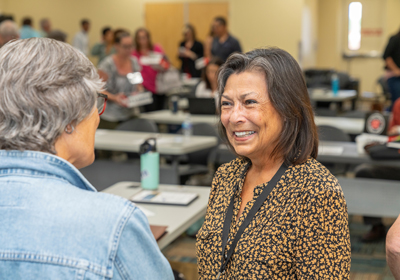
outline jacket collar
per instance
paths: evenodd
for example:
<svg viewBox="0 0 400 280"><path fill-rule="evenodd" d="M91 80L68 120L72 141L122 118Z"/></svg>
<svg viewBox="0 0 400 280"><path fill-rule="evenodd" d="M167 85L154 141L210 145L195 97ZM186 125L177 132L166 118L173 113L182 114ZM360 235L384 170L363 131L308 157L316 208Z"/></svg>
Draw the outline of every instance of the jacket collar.
<svg viewBox="0 0 400 280"><path fill-rule="evenodd" d="M65 180L76 187L86 190L93 191L97 191L78 170L77 168L67 161L57 156L48 153L33 151L14 151L0 150L0 175L6 174L5 170L15 169L15 174L21 171L29 170L38 176L54 176Z"/></svg>

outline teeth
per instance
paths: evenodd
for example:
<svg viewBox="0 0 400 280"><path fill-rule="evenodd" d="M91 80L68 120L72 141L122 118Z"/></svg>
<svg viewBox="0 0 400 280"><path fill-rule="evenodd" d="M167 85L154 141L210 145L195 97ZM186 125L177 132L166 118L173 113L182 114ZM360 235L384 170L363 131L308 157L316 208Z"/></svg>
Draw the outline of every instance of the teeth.
<svg viewBox="0 0 400 280"><path fill-rule="evenodd" d="M245 137L251 135L255 133L255 131L247 131L243 132L235 132L235 135L238 137Z"/></svg>

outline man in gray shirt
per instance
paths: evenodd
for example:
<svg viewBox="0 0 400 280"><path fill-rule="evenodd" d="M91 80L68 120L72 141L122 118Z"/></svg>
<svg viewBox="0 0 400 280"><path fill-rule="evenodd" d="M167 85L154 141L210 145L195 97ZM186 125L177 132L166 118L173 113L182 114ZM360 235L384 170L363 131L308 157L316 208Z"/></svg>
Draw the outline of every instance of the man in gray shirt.
<svg viewBox="0 0 400 280"><path fill-rule="evenodd" d="M89 20L85 19L84 18L81 22L81 31L76 34L73 40L73 44L72 45L83 53L87 56L89 55L89 41L88 32L90 28L90 24Z"/></svg>
<svg viewBox="0 0 400 280"><path fill-rule="evenodd" d="M213 57L218 57L224 61L229 57L229 55L235 52L241 52L242 50L239 41L234 37L229 34L227 27L227 23L225 18L221 17L216 17L213 23L212 28L214 35L214 37L211 48L211 53Z"/></svg>

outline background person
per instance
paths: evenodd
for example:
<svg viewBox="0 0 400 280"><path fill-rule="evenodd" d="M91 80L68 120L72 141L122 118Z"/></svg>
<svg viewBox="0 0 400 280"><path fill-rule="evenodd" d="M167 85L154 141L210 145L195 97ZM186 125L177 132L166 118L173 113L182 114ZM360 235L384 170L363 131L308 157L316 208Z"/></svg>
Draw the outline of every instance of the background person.
<svg viewBox="0 0 400 280"><path fill-rule="evenodd" d="M350 279L350 240L346 202L338 181L325 167L316 160L318 149L318 137L314 117L302 71L292 56L283 50L272 48L255 50L244 54L232 54L221 69L218 75L220 127L224 139L239 157L219 168L214 177L204 224L197 234L197 260L200 279L215 279L220 271L223 279L308 279L312 278L335 279Z"/></svg>
<svg viewBox="0 0 400 280"><path fill-rule="evenodd" d="M181 66L181 72L187 74L191 77L201 77L201 70L196 69L195 64L195 60L204 56L203 44L196 39L196 33L194 28L191 24L186 24L183 31L184 41L181 42L180 45L178 56L182 63Z"/></svg>
<svg viewBox="0 0 400 280"><path fill-rule="evenodd" d="M67 44L45 38L13 41L0 49L0 143L0 238L0 279L73 279L80 275L85 278L96 279L173 279L171 268L159 249L149 227L146 217L134 204L122 198L104 193L97 193L95 188L86 180L78 170L92 163L94 159L94 145L95 133L105 100L98 94L103 85L93 65L84 55Z"/></svg>
<svg viewBox="0 0 400 280"><path fill-rule="evenodd" d="M89 38L88 33L90 29L90 24L89 20L85 19L81 20L81 31L75 34L72 45L77 49L87 56L89 55Z"/></svg>
<svg viewBox="0 0 400 280"><path fill-rule="evenodd" d="M41 35L41 37L48 37L48 34L52 31L51 24L50 20L47 18L45 18L41 20L40 23L41 30L39 31Z"/></svg>
<svg viewBox="0 0 400 280"><path fill-rule="evenodd" d="M152 66L148 65L144 65L141 61L141 57L146 56L150 56L154 54L158 54L164 56L166 56L161 46L157 44L152 44L151 36L148 30L144 28L140 28L136 30L134 37L135 49L131 54L137 58L142 68L141 73L143 77L143 85L145 89L153 93L153 103L145 106L144 107L146 111L151 111L160 110L164 108L165 102L165 95L158 93L156 87L156 79L157 75L161 70Z"/></svg>
<svg viewBox="0 0 400 280"><path fill-rule="evenodd" d="M25 17L22 21L22 26L20 30L20 38L23 39L33 38L37 37L41 37L40 33L34 29L33 30L33 26L32 19L29 17Z"/></svg>
<svg viewBox="0 0 400 280"><path fill-rule="evenodd" d="M391 110L395 102L400 96L400 29L398 33L390 37L389 41L385 49L383 56L385 63L387 82L391 96L392 103L389 110Z"/></svg>
<svg viewBox="0 0 400 280"><path fill-rule="evenodd" d="M60 30L52 30L47 34L47 38L54 39L62 42L66 42L67 40L67 34L64 32Z"/></svg>
<svg viewBox="0 0 400 280"><path fill-rule="evenodd" d="M4 45L10 41L15 39L19 39L19 33L18 28L15 22L10 20L6 20L0 23L0 48Z"/></svg>
<svg viewBox="0 0 400 280"><path fill-rule="evenodd" d="M211 50L212 57L218 57L224 61L226 61L229 56L233 53L238 52L242 52L242 50L239 42L236 38L229 34L228 30L227 25L226 19L222 17L216 17L213 22L212 27L214 38L212 43Z"/></svg>
<svg viewBox="0 0 400 280"><path fill-rule="evenodd" d="M98 59L97 65L101 65L100 64L104 58L115 53L114 42L114 33L110 27L106 27L102 29L102 42L98 43L94 45L91 51L92 56L96 56Z"/></svg>
<svg viewBox="0 0 400 280"><path fill-rule="evenodd" d="M106 91L102 92L107 95L110 102L109 103L102 117L100 128L113 129L117 127L122 122L128 120L138 114L137 109L133 108L127 108L126 101L127 101L127 97L138 92L144 88L140 85L131 84L126 75L133 72L140 72L141 68L136 58L131 56L131 53L133 49L133 40L129 33L123 32L125 33L119 33L115 40L115 54L106 57L98 67L100 76L106 83Z"/></svg>
<svg viewBox="0 0 400 280"><path fill-rule="evenodd" d="M399 216L388 232L386 240L386 256L388 265L395 279L400 279L400 216Z"/></svg>
<svg viewBox="0 0 400 280"><path fill-rule="evenodd" d="M201 98L217 98L218 96L218 87L217 74L220 67L222 66L223 62L221 59L217 58L213 58L205 68L203 68L202 75L202 80L197 86L195 90L195 96Z"/></svg>

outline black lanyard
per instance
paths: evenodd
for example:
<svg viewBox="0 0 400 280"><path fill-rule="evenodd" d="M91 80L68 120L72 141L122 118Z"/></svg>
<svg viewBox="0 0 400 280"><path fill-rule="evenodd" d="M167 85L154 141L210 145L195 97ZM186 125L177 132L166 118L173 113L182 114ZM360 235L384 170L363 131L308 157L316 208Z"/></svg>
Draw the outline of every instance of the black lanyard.
<svg viewBox="0 0 400 280"><path fill-rule="evenodd" d="M230 248L225 258L225 251L233 215L234 202L235 194L233 195L230 203L227 210L225 221L223 226L222 245L222 254L223 262L220 268L218 275L216 279L218 280L223 272L225 271L226 266L233 254L235 248L244 231L263 204L268 196L271 192L279 180L288 168L284 162L279 169L265 188L256 200L245 219L239 228L237 232Z"/></svg>

